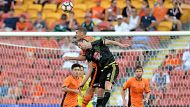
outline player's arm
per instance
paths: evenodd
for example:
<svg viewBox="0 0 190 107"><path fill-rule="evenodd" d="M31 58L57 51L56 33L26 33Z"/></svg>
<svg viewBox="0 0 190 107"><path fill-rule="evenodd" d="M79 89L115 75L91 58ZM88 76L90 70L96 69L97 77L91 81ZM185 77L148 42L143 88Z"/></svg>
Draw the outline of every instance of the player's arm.
<svg viewBox="0 0 190 107"><path fill-rule="evenodd" d="M92 73L93 68L92 63L93 62L89 62L88 65L88 71L85 77L80 85L80 87L83 87L87 81L90 77Z"/></svg>
<svg viewBox="0 0 190 107"><path fill-rule="evenodd" d="M115 45L125 48L125 47L129 47L131 45L127 44L122 44L116 41L112 41L112 40L105 39L104 42L105 45Z"/></svg>
<svg viewBox="0 0 190 107"><path fill-rule="evenodd" d="M86 60L86 57L82 55L81 55L77 57L70 57L66 56L63 58L65 62L66 61L71 60L84 61Z"/></svg>
<svg viewBox="0 0 190 107"><path fill-rule="evenodd" d="M146 96L144 100L147 104L150 96L150 90L149 81L147 80L145 84L145 88Z"/></svg>
<svg viewBox="0 0 190 107"><path fill-rule="evenodd" d="M73 92L78 94L79 92L79 90L77 89L73 89L66 87L68 86L63 86L62 91L69 92Z"/></svg>
<svg viewBox="0 0 190 107"><path fill-rule="evenodd" d="M126 107L127 107L127 103L125 97L126 93L125 92L126 89L130 87L130 82L131 84L130 80L129 80L125 82L121 90L121 95L123 102L123 106Z"/></svg>

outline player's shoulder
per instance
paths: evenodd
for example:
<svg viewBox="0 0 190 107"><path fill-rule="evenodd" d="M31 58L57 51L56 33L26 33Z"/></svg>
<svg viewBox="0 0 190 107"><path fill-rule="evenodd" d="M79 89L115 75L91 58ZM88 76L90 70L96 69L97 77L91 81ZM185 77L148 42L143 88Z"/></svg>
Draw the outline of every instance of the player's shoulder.
<svg viewBox="0 0 190 107"><path fill-rule="evenodd" d="M84 40L85 39L87 41L92 42L96 40L94 37L90 36L85 36Z"/></svg>
<svg viewBox="0 0 190 107"><path fill-rule="evenodd" d="M150 80L146 78L142 78L143 83L144 82L149 83Z"/></svg>
<svg viewBox="0 0 190 107"><path fill-rule="evenodd" d="M127 80L128 82L137 80L134 78L136 77L132 77Z"/></svg>

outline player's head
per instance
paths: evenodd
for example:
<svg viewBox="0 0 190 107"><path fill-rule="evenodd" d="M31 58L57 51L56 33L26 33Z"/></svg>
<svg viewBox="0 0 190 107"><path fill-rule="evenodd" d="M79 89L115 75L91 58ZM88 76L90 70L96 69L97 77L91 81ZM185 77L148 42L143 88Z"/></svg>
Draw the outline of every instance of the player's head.
<svg viewBox="0 0 190 107"><path fill-rule="evenodd" d="M82 27L78 27L78 29L76 31L76 39L79 40L84 38L87 32L86 28Z"/></svg>
<svg viewBox="0 0 190 107"><path fill-rule="evenodd" d="M81 65L77 63L76 63L71 66L72 71L72 75L75 77L78 77L80 74L81 69Z"/></svg>
<svg viewBox="0 0 190 107"><path fill-rule="evenodd" d="M82 49L82 50L86 50L91 48L92 47L91 43L83 39L84 40L79 40L77 43L78 47Z"/></svg>
<svg viewBox="0 0 190 107"><path fill-rule="evenodd" d="M143 72L143 67L141 66L136 66L135 71L135 75L137 79L141 79L144 71Z"/></svg>

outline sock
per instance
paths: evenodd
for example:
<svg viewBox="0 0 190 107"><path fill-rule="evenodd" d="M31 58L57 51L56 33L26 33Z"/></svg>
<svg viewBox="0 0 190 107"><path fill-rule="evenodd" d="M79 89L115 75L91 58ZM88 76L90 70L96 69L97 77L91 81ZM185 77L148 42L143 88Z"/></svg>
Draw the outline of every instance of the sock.
<svg viewBox="0 0 190 107"><path fill-rule="evenodd" d="M98 97L96 107L100 107L98 106L102 105L103 97Z"/></svg>
<svg viewBox="0 0 190 107"><path fill-rule="evenodd" d="M111 94L110 90L106 90L104 94L104 97L102 103L102 107L106 107L106 105L111 95Z"/></svg>
<svg viewBox="0 0 190 107"><path fill-rule="evenodd" d="M93 96L93 92L92 95L84 95L83 98L82 103L82 107L86 107L91 100Z"/></svg>

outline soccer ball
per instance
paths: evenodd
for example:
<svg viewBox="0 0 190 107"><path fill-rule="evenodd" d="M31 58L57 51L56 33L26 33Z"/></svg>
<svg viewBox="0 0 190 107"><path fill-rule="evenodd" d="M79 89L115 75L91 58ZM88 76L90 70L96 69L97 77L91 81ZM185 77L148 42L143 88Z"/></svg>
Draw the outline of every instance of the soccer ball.
<svg viewBox="0 0 190 107"><path fill-rule="evenodd" d="M71 12L73 8L73 6L72 2L68 1L64 1L66 2L63 2L62 7L63 11L66 12Z"/></svg>

